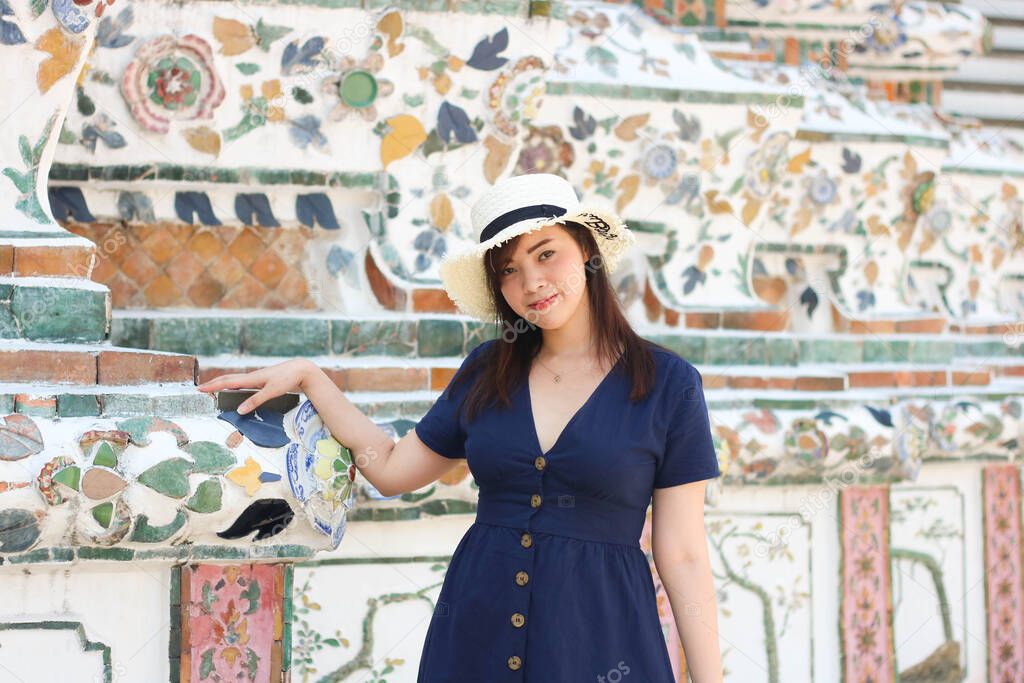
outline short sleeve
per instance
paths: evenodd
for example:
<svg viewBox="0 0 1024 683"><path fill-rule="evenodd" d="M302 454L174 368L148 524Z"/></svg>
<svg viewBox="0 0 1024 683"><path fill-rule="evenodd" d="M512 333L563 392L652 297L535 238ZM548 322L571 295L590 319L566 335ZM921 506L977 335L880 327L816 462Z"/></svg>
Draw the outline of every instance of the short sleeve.
<svg viewBox="0 0 1024 683"><path fill-rule="evenodd" d="M721 474L715 449L700 372L684 361L684 371L666 393L667 400L675 405L667 430L663 457L655 472L654 488L663 488L717 477Z"/></svg>
<svg viewBox="0 0 1024 683"><path fill-rule="evenodd" d="M476 346L465 358L448 385L428 411L413 428L420 440L432 450L446 458L458 459L466 457L464 447L466 436L459 415L459 406L469 387L469 382L460 383L457 391L452 391L455 380L465 372L469 363L479 354L487 341Z"/></svg>

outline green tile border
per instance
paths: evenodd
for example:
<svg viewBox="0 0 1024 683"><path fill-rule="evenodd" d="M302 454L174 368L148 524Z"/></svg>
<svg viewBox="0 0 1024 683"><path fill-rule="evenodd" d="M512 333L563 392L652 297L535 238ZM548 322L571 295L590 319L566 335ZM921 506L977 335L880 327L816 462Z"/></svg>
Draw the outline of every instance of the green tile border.
<svg viewBox="0 0 1024 683"><path fill-rule="evenodd" d="M0 631L61 630L74 632L77 636L83 652L100 652L103 663L103 683L112 683L113 677L111 650L110 646L100 641L90 641L86 635L84 623L77 621L47 620L34 622L6 622L0 623Z"/></svg>
<svg viewBox="0 0 1024 683"><path fill-rule="evenodd" d="M796 140L818 143L825 142L860 143L899 143L913 146L949 149L949 140L917 135L903 135L891 133L857 133L803 130L798 130L795 136Z"/></svg>
<svg viewBox="0 0 1024 683"><path fill-rule="evenodd" d="M799 95L791 95L785 92L742 93L690 90L598 83L568 82L549 82L546 86L546 95L576 95L665 102L683 102L693 104L748 104L775 105L791 108L802 108L804 104L804 97Z"/></svg>

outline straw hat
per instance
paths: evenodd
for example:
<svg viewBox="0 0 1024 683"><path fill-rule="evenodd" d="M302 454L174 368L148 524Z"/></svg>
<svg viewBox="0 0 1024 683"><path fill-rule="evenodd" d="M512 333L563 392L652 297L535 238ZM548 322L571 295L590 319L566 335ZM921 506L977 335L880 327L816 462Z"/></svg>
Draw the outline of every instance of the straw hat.
<svg viewBox="0 0 1024 683"><path fill-rule="evenodd" d="M495 322L497 313L487 282L485 260L486 251L517 236L536 230L553 223L575 222L591 230L600 251L602 264L608 274L614 272L622 256L636 240L635 235L615 213L600 208L580 206L574 187L566 179L554 174L535 173L509 177L497 183L483 193L472 207L471 216L473 230L478 234L478 245L458 253L446 255L439 267L440 276L447 294L461 312L486 322Z"/></svg>

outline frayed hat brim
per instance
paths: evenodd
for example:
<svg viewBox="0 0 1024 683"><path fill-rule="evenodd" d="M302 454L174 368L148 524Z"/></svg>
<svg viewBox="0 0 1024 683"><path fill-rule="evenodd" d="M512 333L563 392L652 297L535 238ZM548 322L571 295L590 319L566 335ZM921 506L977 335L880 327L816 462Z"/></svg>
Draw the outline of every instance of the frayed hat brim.
<svg viewBox="0 0 1024 683"><path fill-rule="evenodd" d="M611 212L598 209L583 208L555 218L548 217L527 220L503 230L493 238L461 252L443 258L439 268L439 273L446 292L460 312L485 322L496 322L497 311L488 286L484 257L488 250L500 245L515 237L531 232L550 224L578 223L591 230L600 251L603 266L609 275L614 272L623 256L636 242L636 237L621 218Z"/></svg>

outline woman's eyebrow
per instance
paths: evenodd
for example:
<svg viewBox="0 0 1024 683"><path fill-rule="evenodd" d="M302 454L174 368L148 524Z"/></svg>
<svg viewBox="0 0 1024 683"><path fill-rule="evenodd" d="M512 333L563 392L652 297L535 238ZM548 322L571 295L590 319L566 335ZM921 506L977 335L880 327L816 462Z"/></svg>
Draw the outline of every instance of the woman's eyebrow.
<svg viewBox="0 0 1024 683"><path fill-rule="evenodd" d="M527 254L531 253L543 245L551 241L554 238L549 237L539 242L528 249L527 250Z"/></svg>
<svg viewBox="0 0 1024 683"><path fill-rule="evenodd" d="M549 237L544 239L540 241L534 245L528 248L526 253L529 254L533 252L540 247L547 243L552 241L554 238ZM504 260L502 267L504 267L514 259L510 256Z"/></svg>

